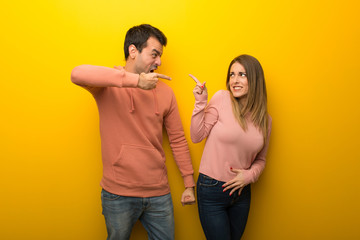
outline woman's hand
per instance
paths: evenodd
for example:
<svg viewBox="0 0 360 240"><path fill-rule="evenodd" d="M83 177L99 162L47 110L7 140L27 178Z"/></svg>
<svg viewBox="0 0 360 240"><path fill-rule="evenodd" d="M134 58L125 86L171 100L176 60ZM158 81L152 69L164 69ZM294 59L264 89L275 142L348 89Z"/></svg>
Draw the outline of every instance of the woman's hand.
<svg viewBox="0 0 360 240"><path fill-rule="evenodd" d="M243 170L239 169L235 169L231 168L230 170L235 173L237 174L236 177L222 185L223 189L224 187L223 192L224 192L230 189L231 189L229 195L231 195L237 190L239 190L238 194L240 195L242 190L247 184L244 180Z"/></svg>
<svg viewBox="0 0 360 240"><path fill-rule="evenodd" d="M196 85L194 89L193 90L194 96L198 95L207 94L207 89L205 85L206 82L202 83L200 83L200 81L194 76L190 74L189 75L196 83Z"/></svg>

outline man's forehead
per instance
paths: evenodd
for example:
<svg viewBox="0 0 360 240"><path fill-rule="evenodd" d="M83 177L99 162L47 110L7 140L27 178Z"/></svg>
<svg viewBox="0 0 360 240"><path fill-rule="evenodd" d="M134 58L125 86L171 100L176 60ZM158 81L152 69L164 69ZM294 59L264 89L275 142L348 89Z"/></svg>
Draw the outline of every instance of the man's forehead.
<svg viewBox="0 0 360 240"><path fill-rule="evenodd" d="M162 53L163 47L161 43L155 38L154 37L150 37L147 41L147 48L151 49L151 51L154 51L158 53L158 54Z"/></svg>

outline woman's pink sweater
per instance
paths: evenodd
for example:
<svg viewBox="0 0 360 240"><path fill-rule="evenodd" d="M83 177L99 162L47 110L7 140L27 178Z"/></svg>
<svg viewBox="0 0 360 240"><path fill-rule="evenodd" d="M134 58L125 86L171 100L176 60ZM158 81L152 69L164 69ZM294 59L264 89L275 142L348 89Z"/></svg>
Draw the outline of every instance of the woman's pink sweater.
<svg viewBox="0 0 360 240"><path fill-rule="evenodd" d="M247 184L256 182L265 167L266 157L271 129L271 118L269 118L269 125L268 136L264 145L262 132L248 119L247 120L248 131L243 130L235 118L233 113L229 91L221 90L216 92L207 106L207 95L196 95L195 107L193 113L191 121L191 138L194 143L199 142L207 138L200 165L199 172L220 181L226 182L234 178L237 175L229 169L231 168L243 170L244 178Z"/></svg>

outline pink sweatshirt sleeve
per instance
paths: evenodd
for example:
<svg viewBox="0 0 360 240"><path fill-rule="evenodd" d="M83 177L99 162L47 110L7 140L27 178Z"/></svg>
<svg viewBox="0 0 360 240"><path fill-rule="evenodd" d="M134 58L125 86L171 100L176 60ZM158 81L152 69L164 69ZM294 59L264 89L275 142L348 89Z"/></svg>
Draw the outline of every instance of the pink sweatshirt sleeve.
<svg viewBox="0 0 360 240"><path fill-rule="evenodd" d="M198 95L197 93L195 96L195 105L192 116L190 129L191 137L192 142L196 143L200 142L208 136L212 128L217 121L219 116L218 112L216 108L216 104L221 100L219 92L217 92L210 101L207 106L207 98L208 98L207 94Z"/></svg>
<svg viewBox="0 0 360 240"><path fill-rule="evenodd" d="M170 146L172 150L174 158L178 167L183 178L184 184L186 188L195 186L193 175L194 172L191 160L190 153L188 146L183 129L176 99L174 94L173 94L171 103L171 107L165 117L164 122L165 127L168 135Z"/></svg>
<svg viewBox="0 0 360 240"><path fill-rule="evenodd" d="M92 92L93 89L105 87L137 87L139 76L138 74L127 72L123 69L120 70L106 67L89 65L82 65L75 67L72 71L71 76L71 80L73 83L86 88L87 89Z"/></svg>
<svg viewBox="0 0 360 240"><path fill-rule="evenodd" d="M270 134L271 134L272 120L270 116L269 117L269 122L267 138L263 148L262 149L257 155L250 168L249 169L244 171L245 177L245 182L248 184L256 182L260 176L264 169L266 164L266 156L269 144Z"/></svg>

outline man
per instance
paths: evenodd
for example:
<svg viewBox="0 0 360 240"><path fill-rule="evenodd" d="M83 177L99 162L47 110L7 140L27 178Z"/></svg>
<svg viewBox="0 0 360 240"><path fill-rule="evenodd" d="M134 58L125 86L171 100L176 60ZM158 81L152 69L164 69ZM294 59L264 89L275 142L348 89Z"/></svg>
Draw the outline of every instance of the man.
<svg viewBox="0 0 360 240"><path fill-rule="evenodd" d="M133 225L139 219L148 233L149 239L174 239L174 225L173 208L165 163L165 155L162 146L162 131L164 126L167 132L174 157L182 175L185 186L181 201L183 205L195 203L193 172L188 146L184 134L174 93L166 84L157 80L161 78L171 80L168 76L160 74L154 72L161 63L163 48L167 42L165 35L159 30L151 25L143 24L129 29L125 38L124 48L126 62L125 67L108 68L99 66L83 65L74 68L71 77L72 82L83 87L91 92L96 101L99 111L103 169L103 176L101 181L102 191L101 195L103 211L108 233L108 239L129 239Z"/></svg>

